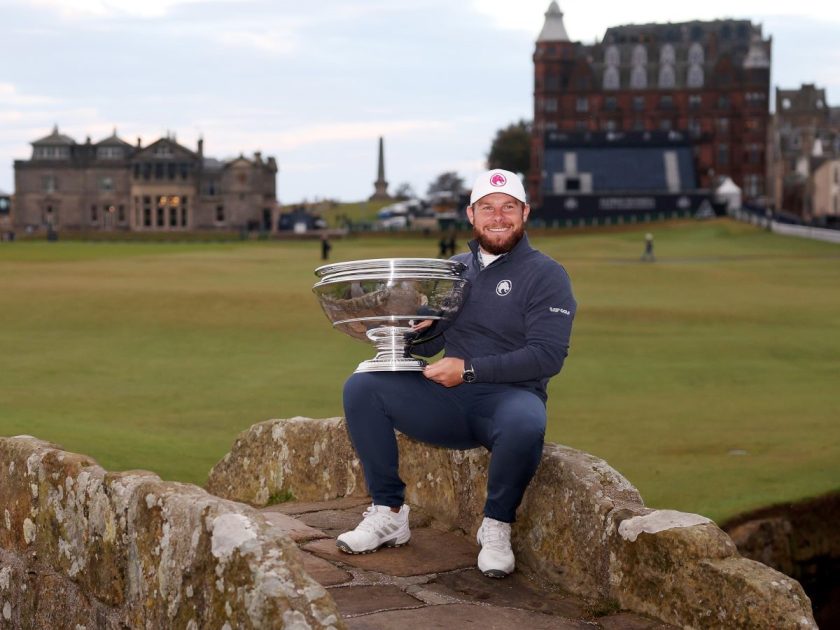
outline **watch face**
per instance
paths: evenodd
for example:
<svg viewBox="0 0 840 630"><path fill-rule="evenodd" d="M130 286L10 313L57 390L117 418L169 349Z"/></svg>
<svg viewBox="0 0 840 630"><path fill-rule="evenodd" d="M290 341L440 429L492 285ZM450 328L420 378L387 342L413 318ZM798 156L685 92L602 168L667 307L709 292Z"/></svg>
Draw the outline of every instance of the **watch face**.
<svg viewBox="0 0 840 630"><path fill-rule="evenodd" d="M475 379L475 374L473 370L472 369L468 369L463 371L462 377L464 381L464 382L469 383L473 382Z"/></svg>

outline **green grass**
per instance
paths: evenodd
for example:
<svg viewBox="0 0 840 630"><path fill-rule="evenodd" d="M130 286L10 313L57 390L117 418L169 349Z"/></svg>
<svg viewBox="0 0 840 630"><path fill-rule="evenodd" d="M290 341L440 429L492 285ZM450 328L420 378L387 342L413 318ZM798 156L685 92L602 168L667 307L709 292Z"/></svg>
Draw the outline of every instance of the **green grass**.
<svg viewBox="0 0 840 630"><path fill-rule="evenodd" d="M649 505L698 512L719 520L754 507L821 494L840 486L840 430L836 389L840 345L840 247L775 235L722 220L705 223L687 222L625 230L532 234L534 244L567 265L580 307L566 367L550 386L548 439L600 455L638 486ZM108 469L149 468L165 478L203 483L210 467L228 451L237 433L262 420L293 416L329 417L341 414L340 391L343 380L359 361L372 356L372 348L332 330L311 293L320 248L314 242L154 243L84 243L59 241L0 243L0 435L30 434L92 456ZM394 256L435 256L436 240L410 237L335 240L332 260ZM657 264L639 264L645 229L655 232Z"/></svg>

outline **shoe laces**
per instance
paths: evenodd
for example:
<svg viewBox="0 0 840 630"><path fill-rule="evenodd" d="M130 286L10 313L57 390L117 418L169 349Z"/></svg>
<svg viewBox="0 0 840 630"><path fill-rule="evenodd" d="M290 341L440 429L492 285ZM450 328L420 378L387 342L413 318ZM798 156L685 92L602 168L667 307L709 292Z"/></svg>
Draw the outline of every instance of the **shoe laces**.
<svg viewBox="0 0 840 630"><path fill-rule="evenodd" d="M510 539L511 525L507 523L487 518L482 526L481 541L483 546L505 551L510 549Z"/></svg>
<svg viewBox="0 0 840 630"><path fill-rule="evenodd" d="M386 507L383 511L376 508L380 506L371 505L363 512L363 519L356 529L369 532L374 532L384 525L394 521L394 516L390 509Z"/></svg>

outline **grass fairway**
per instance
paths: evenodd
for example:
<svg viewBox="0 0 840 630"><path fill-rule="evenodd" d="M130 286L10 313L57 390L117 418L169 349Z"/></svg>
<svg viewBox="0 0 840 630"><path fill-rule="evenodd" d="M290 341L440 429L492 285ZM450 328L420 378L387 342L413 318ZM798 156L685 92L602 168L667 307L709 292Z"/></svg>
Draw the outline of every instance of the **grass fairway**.
<svg viewBox="0 0 840 630"><path fill-rule="evenodd" d="M595 453L607 460L639 487L648 504L702 513L718 520L757 506L816 495L840 487L840 408L837 392L840 331L840 246L772 235L749 226L722 221L649 226L656 236L657 264L639 263L645 229L532 235L532 243L567 265L579 303L570 358L550 390L548 439ZM328 417L341 415L340 390L345 376L373 349L332 330L311 293L320 248L316 242L241 242L221 244L59 242L0 243L0 435L30 434L93 456L107 469L150 468L165 478L203 483L211 466L227 452L238 432L264 419L295 416ZM432 238L369 238L334 241L333 260L394 256L435 256L438 243Z"/></svg>

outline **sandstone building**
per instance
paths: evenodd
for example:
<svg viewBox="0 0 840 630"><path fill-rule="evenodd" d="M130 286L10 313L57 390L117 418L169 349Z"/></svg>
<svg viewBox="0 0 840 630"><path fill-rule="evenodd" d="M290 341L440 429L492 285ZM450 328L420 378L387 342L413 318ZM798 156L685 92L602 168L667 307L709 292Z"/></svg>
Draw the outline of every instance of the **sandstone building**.
<svg viewBox="0 0 840 630"><path fill-rule="evenodd" d="M830 107L826 98L826 90L813 84L803 84L797 89L777 89L775 96L775 112L772 123L768 164L768 172L772 182L771 201L776 209L792 213L806 220L837 222L840 217L840 119L840 107Z"/></svg>
<svg viewBox="0 0 840 630"><path fill-rule="evenodd" d="M276 163L273 157L263 158L258 151L250 159L241 155L234 160L222 161L204 156L202 139L194 151L178 143L174 137L164 137L143 148L139 139L133 146L115 134L98 142L77 143L73 138L60 133L56 125L50 135L33 142L31 159L14 161L15 181L14 227L20 229L162 231L271 229L276 211Z"/></svg>
<svg viewBox="0 0 840 630"><path fill-rule="evenodd" d="M743 189L746 200L761 198L767 194L765 146L768 138L771 40L762 36L761 27L746 20L725 20L617 26L608 29L600 42L590 45L570 40L557 2L551 2L534 51L534 118L529 192L536 205L542 205L547 197L569 191L557 190L555 184L565 179L564 165L546 160L547 144L555 143L565 134L574 134L578 145L586 133L593 133L601 144L605 136L617 137L660 133L671 136L681 146L687 146L696 187L710 190L725 177L730 177ZM685 157L681 148L669 169L672 174L682 171ZM597 177L592 183L593 191L600 189Z"/></svg>

